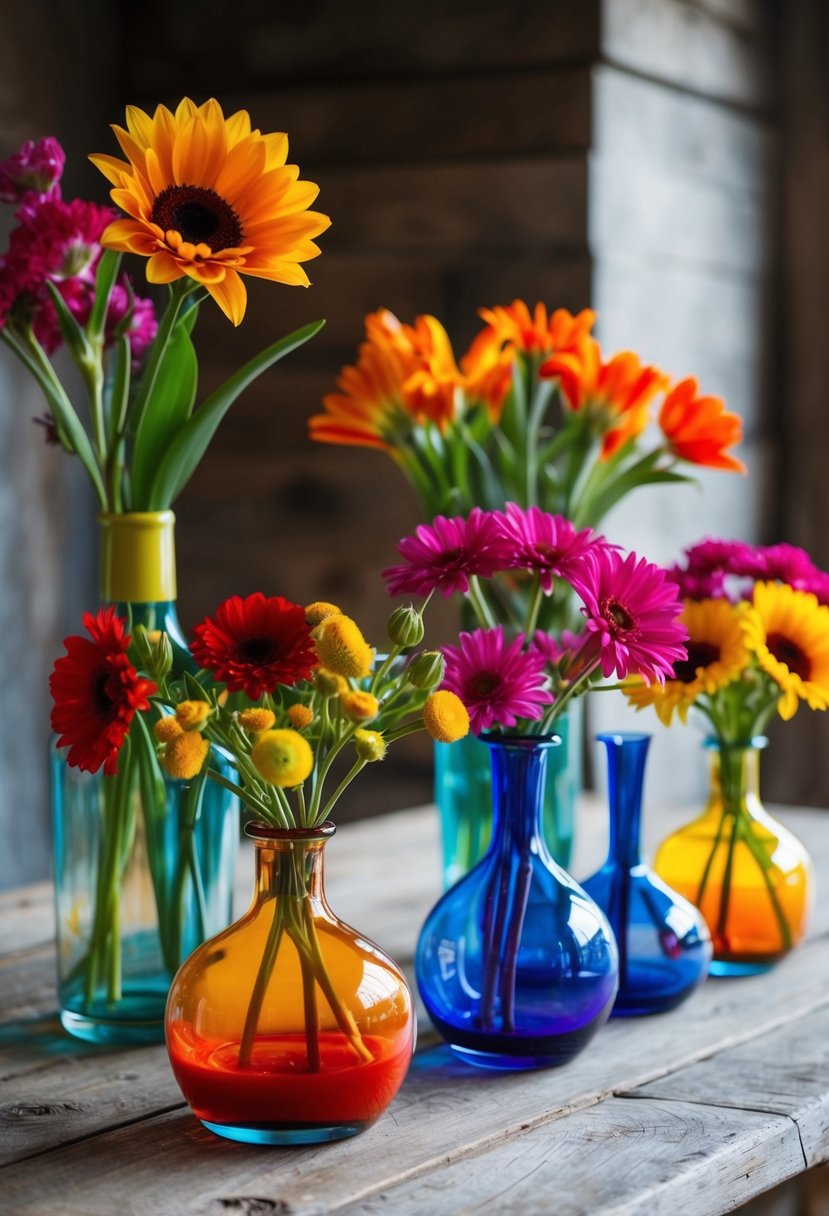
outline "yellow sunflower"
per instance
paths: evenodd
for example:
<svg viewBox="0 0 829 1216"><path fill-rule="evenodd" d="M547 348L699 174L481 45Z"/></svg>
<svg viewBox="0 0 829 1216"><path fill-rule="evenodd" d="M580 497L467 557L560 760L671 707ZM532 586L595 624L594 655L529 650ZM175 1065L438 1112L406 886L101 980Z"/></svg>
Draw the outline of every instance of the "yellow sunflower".
<svg viewBox="0 0 829 1216"><path fill-rule="evenodd" d="M724 599L710 599L699 601L686 601L680 619L690 635L686 643L688 659L674 664L675 678L662 686L655 682L648 686L641 682L635 683L626 690L628 701L638 709L653 705L660 720L666 727L671 724L675 711L685 723L689 709L701 694L712 695L737 679L749 664L750 658L741 624L745 612L742 606L736 606Z"/></svg>
<svg viewBox="0 0 829 1216"><path fill-rule="evenodd" d="M755 584L753 596L753 609L746 614L743 624L746 645L756 654L759 664L784 691L777 710L785 721L794 716L800 700L805 700L811 709L824 710L829 706L829 608L820 605L813 594L796 590L788 585L769 582Z"/></svg>
<svg viewBox="0 0 829 1216"><path fill-rule="evenodd" d="M126 107L126 128L112 126L127 162L106 154L89 157L112 184L111 198L130 218L113 221L103 234L102 245L147 257L147 280L166 284L187 276L206 289L236 326L243 319L247 292L239 273L293 285L309 286L308 276L300 264L320 254L312 239L331 225L328 216L307 209L319 193L316 184L298 180L298 167L286 164L288 144L284 133L265 134L253 129L247 111L239 111L226 119L218 102L212 99L198 107L186 97L173 113L160 104L151 116L134 106Z"/></svg>

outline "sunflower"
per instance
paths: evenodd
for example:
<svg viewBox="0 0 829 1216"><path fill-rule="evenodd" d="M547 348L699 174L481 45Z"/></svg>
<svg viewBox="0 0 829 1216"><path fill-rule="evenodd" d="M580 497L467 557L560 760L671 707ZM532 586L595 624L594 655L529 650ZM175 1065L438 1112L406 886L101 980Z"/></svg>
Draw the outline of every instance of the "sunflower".
<svg viewBox="0 0 829 1216"><path fill-rule="evenodd" d="M199 107L185 97L174 113L160 105L151 116L134 106L126 107L126 128L112 126L127 161L107 155L95 155L90 158L112 184L111 198L130 218L113 221L103 234L102 245L147 257L147 279L154 283L169 283L187 276L209 292L235 326L243 319L247 294L239 273L293 285L308 286L309 280L300 264L320 254L312 239L330 226L328 216L307 210L319 192L315 184L298 180L298 167L286 164L287 136L253 131L248 113L242 110L226 118L214 98Z"/></svg>
<svg viewBox="0 0 829 1216"><path fill-rule="evenodd" d="M689 637L685 644L689 657L674 663L674 678L667 680L664 686L654 683L649 686L637 682L626 690L628 701L638 709L653 705L661 722L669 727L675 710L684 723L689 709L701 694L713 695L737 679L749 664L750 655L745 643L742 625L743 609L723 599L709 599L701 601L686 601L679 619L688 631Z"/></svg>
<svg viewBox="0 0 829 1216"><path fill-rule="evenodd" d="M789 720L797 711L799 700L805 700L811 709L824 710L829 706L829 608L820 605L813 594L796 590L785 584L761 582L754 585L753 608L744 615L743 627L746 644L756 655L760 665L784 691L778 703L778 710L783 720Z"/></svg>

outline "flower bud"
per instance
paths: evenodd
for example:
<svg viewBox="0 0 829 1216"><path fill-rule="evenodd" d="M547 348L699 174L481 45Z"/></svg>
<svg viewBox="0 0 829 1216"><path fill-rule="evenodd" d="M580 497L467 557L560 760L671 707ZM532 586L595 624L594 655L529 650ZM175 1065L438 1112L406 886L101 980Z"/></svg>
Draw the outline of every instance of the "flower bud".
<svg viewBox="0 0 829 1216"><path fill-rule="evenodd" d="M413 658L406 667L406 676L409 683L414 687L421 690L433 689L443 681L445 670L445 659L440 651L424 651Z"/></svg>
<svg viewBox="0 0 829 1216"><path fill-rule="evenodd" d="M424 626L421 613L410 604L400 606L394 610L388 621L387 628L387 634L393 645L407 649L420 644L424 635Z"/></svg>
<svg viewBox="0 0 829 1216"><path fill-rule="evenodd" d="M383 760L387 749L386 741L380 732L358 728L354 735L355 748L359 759L369 763Z"/></svg>

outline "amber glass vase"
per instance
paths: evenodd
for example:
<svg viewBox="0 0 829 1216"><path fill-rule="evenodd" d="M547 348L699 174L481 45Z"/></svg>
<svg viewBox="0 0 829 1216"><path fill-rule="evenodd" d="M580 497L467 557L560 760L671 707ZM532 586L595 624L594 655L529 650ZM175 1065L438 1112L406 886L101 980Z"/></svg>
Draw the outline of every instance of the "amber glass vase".
<svg viewBox="0 0 829 1216"><path fill-rule="evenodd" d="M335 827L327 822L315 829L279 829L257 824L245 829L255 844L256 876L253 904L243 918L197 949L180 969L170 990L166 1018L167 1044L175 1077L196 1116L212 1131L228 1138L252 1143L291 1144L341 1139L364 1130L387 1108L405 1076L414 1046L414 1018L411 994L400 969L378 947L335 917L323 891L323 850Z"/></svg>
<svg viewBox="0 0 829 1216"><path fill-rule="evenodd" d="M712 935L714 958L709 970L712 975L751 974L769 969L804 937L813 896L813 874L809 857L800 840L764 810L759 797L759 756L767 741L759 737L746 744L724 744L717 740L706 741L710 757L711 790L704 814L663 841L655 858L655 871L671 887L700 908Z"/></svg>

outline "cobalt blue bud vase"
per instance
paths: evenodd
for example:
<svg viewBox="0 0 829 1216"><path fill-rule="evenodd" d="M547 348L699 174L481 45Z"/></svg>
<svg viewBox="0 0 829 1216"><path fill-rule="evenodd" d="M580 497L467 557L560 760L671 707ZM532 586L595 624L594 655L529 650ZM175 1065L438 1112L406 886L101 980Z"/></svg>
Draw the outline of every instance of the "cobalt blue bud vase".
<svg viewBox="0 0 829 1216"><path fill-rule="evenodd" d="M640 852L640 826L644 770L650 735L620 732L597 735L597 740L605 745L608 764L608 788L610 812L609 855L603 867L584 884L585 889L607 914L617 940L619 952L619 991L613 1011L614 1016L628 1016L669 1011L687 998L706 977L712 954L710 935L702 915L692 904L669 888L642 860Z"/></svg>
<svg viewBox="0 0 829 1216"><path fill-rule="evenodd" d="M602 911L551 857L541 827L547 757L560 742L557 736L482 735L489 748L492 771L493 829L488 853L441 898L424 923L416 953L416 977L430 1019L456 1053L473 1065L508 1070L544 1067L566 1063L585 1046L610 1015L617 989L617 950L610 927Z"/></svg>

